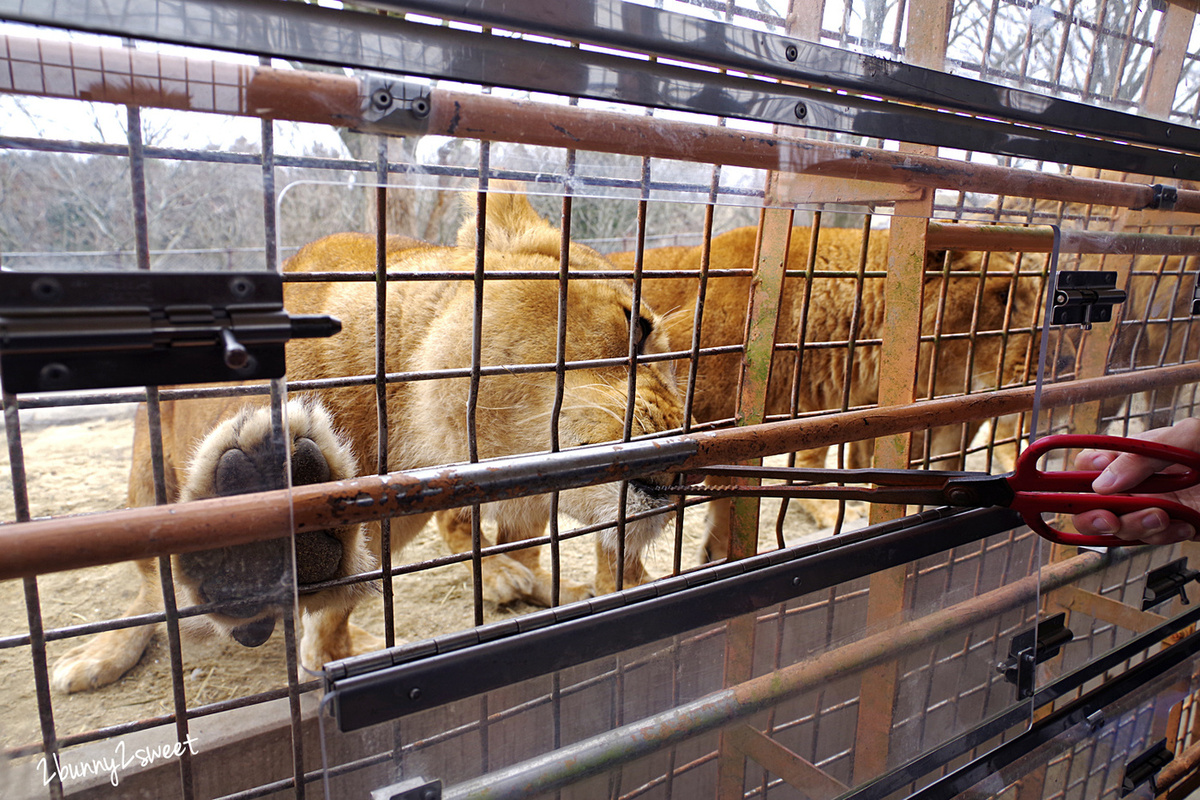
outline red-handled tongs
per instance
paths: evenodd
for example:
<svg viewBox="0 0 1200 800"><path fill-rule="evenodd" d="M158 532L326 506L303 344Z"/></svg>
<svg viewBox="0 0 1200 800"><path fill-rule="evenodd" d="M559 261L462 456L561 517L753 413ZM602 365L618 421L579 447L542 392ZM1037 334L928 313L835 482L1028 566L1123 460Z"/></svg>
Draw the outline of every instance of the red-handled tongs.
<svg viewBox="0 0 1200 800"><path fill-rule="evenodd" d="M1200 511L1166 498L1152 495L1180 490L1200 484L1200 453L1144 440L1108 436L1067 434L1046 436L1031 443L1018 457L1014 472L1000 476L986 473L925 470L856 469L847 470L732 466L718 466L693 470L687 474L704 476L708 483L661 488L666 493L708 496L753 496L850 500L911 505L971 507L1004 506L1016 510L1033 531L1056 543L1083 546L1126 546L1139 543L1112 535L1093 535L1064 532L1050 527L1042 518L1042 513L1077 513L1098 509L1108 510L1119 516L1151 508L1162 508L1172 520L1187 522L1200 532ZM1042 471L1037 465L1040 458L1051 451L1087 448L1138 454L1182 466L1182 470L1156 473L1126 494L1098 495L1090 488L1099 471ZM784 479L784 484L749 485L718 485L712 478Z"/></svg>

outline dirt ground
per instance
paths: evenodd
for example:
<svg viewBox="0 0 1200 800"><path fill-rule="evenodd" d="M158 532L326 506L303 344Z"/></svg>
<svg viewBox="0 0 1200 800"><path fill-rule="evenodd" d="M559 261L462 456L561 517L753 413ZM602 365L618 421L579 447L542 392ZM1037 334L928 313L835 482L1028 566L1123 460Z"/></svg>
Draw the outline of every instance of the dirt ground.
<svg viewBox="0 0 1200 800"><path fill-rule="evenodd" d="M31 510L33 517L106 511L124 507L132 434L132 406L107 406L21 413L22 435ZM92 692L51 695L58 737L169 713L172 708L170 669L165 635L159 633L140 663L116 683ZM278 628L267 643L253 650L225 640L183 641L184 682L188 706L208 704L287 685L282 630ZM131 563L44 575L36 581L42 617L46 630L119 616L136 594L136 575ZM466 566L454 565L398 578L395 584L395 611L397 640L419 640L473 625L471 581ZM41 742L30 647L0 647L0 750ZM29 633L24 581L0 581L0 641ZM589 582L594 565L592 538L584 537L563 544L563 574ZM434 530L428 529L399 557L402 563L445 555L447 551ZM0 455L0 521L14 520L14 503L7 447ZM703 510L687 513L683 561L685 568L696 564ZM671 570L672 547L668 533L646 558L651 574L664 575ZM382 602L363 603L356 612L354 621L378 635L383 631ZM786 532L790 543L815 533L811 520L800 514L791 514ZM767 500L763 508L763 548L773 548L777 504ZM531 605L485 608L486 622L537 610ZM49 666L80 639L50 642Z"/></svg>

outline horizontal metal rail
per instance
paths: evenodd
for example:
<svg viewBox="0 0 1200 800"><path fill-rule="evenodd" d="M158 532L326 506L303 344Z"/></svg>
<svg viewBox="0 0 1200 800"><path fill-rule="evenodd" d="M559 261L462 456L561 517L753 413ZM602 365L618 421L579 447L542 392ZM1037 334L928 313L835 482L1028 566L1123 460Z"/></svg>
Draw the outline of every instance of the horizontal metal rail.
<svg viewBox="0 0 1200 800"><path fill-rule="evenodd" d="M476 464L423 469L166 506L139 508L101 514L0 525L0 580L277 538L293 534L401 515L422 513L619 480L657 472L678 471L840 443L933 428L954 421L982 420L1031 409L1036 387L1030 386L943 398L896 407L877 408L622 444L506 458ZM1200 362L1045 386L1041 401L1048 407L1066 406L1158 388L1200 382Z"/></svg>
<svg viewBox="0 0 1200 800"><path fill-rule="evenodd" d="M25 0L0 0L0 15L19 21L270 57L543 92L827 130L1055 162L1066 157L1071 164L1200 180L1195 133L1179 126L1059 99L1021 98L1024 92L923 70L918 80L915 67L833 50L842 57L874 64L880 73L862 75L864 95L849 94L797 84L789 69L756 68L752 79L673 60L649 61L630 52L596 48L573 48L473 30L434 26L399 18L264 0L214 0L189 4L187 15L165 0L127 0L118 7L99 0L87 0L68 6ZM830 86L838 71L821 68L819 46L797 41L781 45L771 58L800 65L815 58L814 84ZM900 85L883 80L890 73L928 84L929 107L881 97L875 84ZM994 104L975 105L973 97L1013 97L1009 108L1019 119L1033 115L1039 122L1014 126ZM748 55L777 44L764 35L748 32ZM976 88L963 92L935 88L939 83L963 81ZM965 108L946 114L947 102L935 102L939 92ZM661 31L656 38L696 35L686 24L681 31ZM720 53L724 39L692 44ZM1086 137L1063 132L1077 127L1083 126ZM640 24L671 24L657 16Z"/></svg>
<svg viewBox="0 0 1200 800"><path fill-rule="evenodd" d="M7 36L0 39L0 91L245 116L313 122L353 128L377 127L395 132L422 133L608 152L626 152L632 148L646 156L923 187L985 192L1139 209L1156 205L1156 190L1151 186L1044 173L818 141L795 136L749 131L541 102L518 100L438 88L421 88L424 111L420 117L399 109L381 120L370 121L370 80L321 72L232 64L136 50ZM1200 213L1200 191L1180 189L1173 209ZM90 151L120 154L123 145L89 145ZM367 172L375 167L365 161L359 168Z"/></svg>

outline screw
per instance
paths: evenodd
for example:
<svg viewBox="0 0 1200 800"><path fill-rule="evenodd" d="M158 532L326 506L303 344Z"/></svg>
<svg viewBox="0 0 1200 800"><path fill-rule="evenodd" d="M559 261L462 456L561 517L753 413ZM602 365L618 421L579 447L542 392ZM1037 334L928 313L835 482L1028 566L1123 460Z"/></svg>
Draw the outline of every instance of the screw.
<svg viewBox="0 0 1200 800"><path fill-rule="evenodd" d="M795 61L798 56L798 48L794 45L788 45L785 50L785 55L788 61Z"/></svg>
<svg viewBox="0 0 1200 800"><path fill-rule="evenodd" d="M795 586L800 586L802 582L801 578L797 576L798 577L793 577L792 581L792 585Z"/></svg>
<svg viewBox="0 0 1200 800"><path fill-rule="evenodd" d="M950 489L947 496L950 501L956 504L971 504L973 500L973 493L968 489L961 487Z"/></svg>
<svg viewBox="0 0 1200 800"><path fill-rule="evenodd" d="M62 287L58 280L50 277L40 277L31 284L31 290L36 300L44 302L50 302L58 299L62 292Z"/></svg>
<svg viewBox="0 0 1200 800"><path fill-rule="evenodd" d="M413 687L410 691L408 696L410 700L415 701L419 700L422 694L421 690L417 687Z"/></svg>
<svg viewBox="0 0 1200 800"><path fill-rule="evenodd" d="M431 105L428 97L419 97L413 101L411 108L411 112L415 118L422 119L427 118L431 110Z"/></svg>
<svg viewBox="0 0 1200 800"><path fill-rule="evenodd" d="M48 389L61 388L65 388L71 377L71 371L68 367L60 363L54 362L45 365L39 373L40 386Z"/></svg>
<svg viewBox="0 0 1200 800"><path fill-rule="evenodd" d="M799 119L804 119L807 115L807 105L803 102L797 102L794 110L795 116Z"/></svg>
<svg viewBox="0 0 1200 800"><path fill-rule="evenodd" d="M236 298L243 299L247 298L253 293L254 287L254 283L248 278L241 276L230 279L229 286L230 290Z"/></svg>
<svg viewBox="0 0 1200 800"><path fill-rule="evenodd" d="M394 99L390 90L386 88L379 88L372 92L371 99L371 104L373 108L379 111L385 111L392 107Z"/></svg>

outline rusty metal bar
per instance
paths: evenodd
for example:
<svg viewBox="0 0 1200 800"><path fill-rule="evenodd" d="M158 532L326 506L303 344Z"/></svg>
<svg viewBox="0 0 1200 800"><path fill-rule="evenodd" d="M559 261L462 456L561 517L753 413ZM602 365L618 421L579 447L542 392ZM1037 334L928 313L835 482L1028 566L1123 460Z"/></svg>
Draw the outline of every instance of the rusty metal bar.
<svg viewBox="0 0 1200 800"><path fill-rule="evenodd" d="M1052 174L861 147L854 147L786 135L758 133L557 104L515 100L437 88L429 92L430 113L409 132L621 153L634 149L647 156L915 186L984 192L1141 209L1154 205L1155 190L1151 186ZM0 37L0 92L7 92L329 124L341 127L362 127L368 98L362 80L328 73L278 69L19 37ZM1175 211L1200 213L1200 191L1179 189ZM7 77L33 73L39 78L25 83ZM47 84L42 75L58 75L61 79Z"/></svg>
<svg viewBox="0 0 1200 800"><path fill-rule="evenodd" d="M995 252L1050 253L1053 247L1053 232L1048 226L1030 227L995 225L954 224L929 222L928 248L932 250L986 250ZM1152 255L1194 255L1200 252L1200 236L1190 236L1062 229L1060 253Z"/></svg>
<svg viewBox="0 0 1200 800"><path fill-rule="evenodd" d="M1160 795L1164 793L1172 800L1180 800L1182 794L1193 791L1198 782L1197 777L1197 772L1200 768L1200 743L1193 745L1186 750L1180 753L1159 772L1156 778L1156 786ZM1182 793L1175 790L1176 785L1187 779L1190 779L1187 786L1182 787Z"/></svg>
<svg viewBox="0 0 1200 800"><path fill-rule="evenodd" d="M303 70L285 70L138 50L17 36L0 36L0 91L88 101L312 122L347 126L361 119L364 98L360 98L361 82L355 78Z"/></svg>
<svg viewBox="0 0 1200 800"><path fill-rule="evenodd" d="M762 134L692 123L671 122L591 109L573 109L553 104L505 100L489 96L456 93L452 97L437 88L430 93L431 111L425 133L510 141L611 152L625 152L634 142L640 153L658 157L916 186L1008 194L1081 203L1093 203L1141 209L1153 205L1154 189L1150 186L1058 175L888 151L878 148L854 147L779 134ZM1180 190L1176 211L1200 211L1200 191Z"/></svg>
<svg viewBox="0 0 1200 800"><path fill-rule="evenodd" d="M1030 409L1035 387L1028 386L972 395L941 398L893 408L876 408L714 431L705 431L619 445L581 448L556 454L526 455L466 465L424 469L272 491L196 501L163 508L145 507L100 514L0 525L1 580L175 553L204 550L291 535L293 515L297 533L405 514L415 514L605 482L661 470L685 470L925 428L956 421L982 420ZM1049 385L1042 390L1043 406L1064 406L1156 388L1200 382L1200 362Z"/></svg>
<svg viewBox="0 0 1200 800"><path fill-rule="evenodd" d="M1028 576L991 592L935 612L920 619L876 633L852 643L628 725L567 746L559 750L446 789L442 796L448 800L497 800L535 795L568 785L586 777L713 730L718 730L818 685L894 659L945 636L949 636L989 620L1000 613L1036 601L1038 592L1064 585L1111 565L1113 556L1089 552L1044 568L1041 575Z"/></svg>

